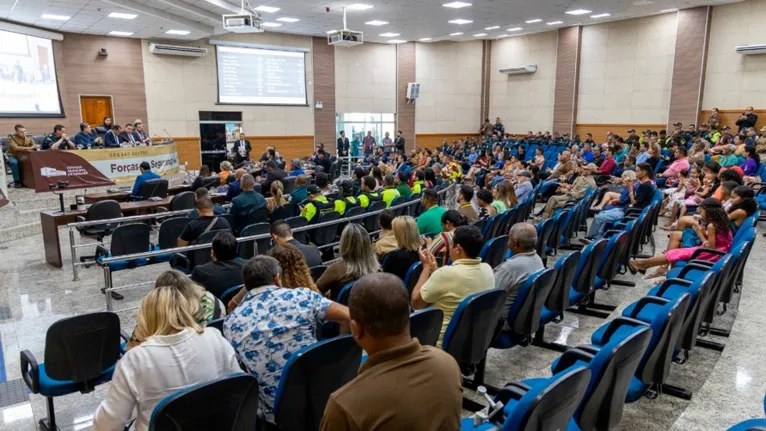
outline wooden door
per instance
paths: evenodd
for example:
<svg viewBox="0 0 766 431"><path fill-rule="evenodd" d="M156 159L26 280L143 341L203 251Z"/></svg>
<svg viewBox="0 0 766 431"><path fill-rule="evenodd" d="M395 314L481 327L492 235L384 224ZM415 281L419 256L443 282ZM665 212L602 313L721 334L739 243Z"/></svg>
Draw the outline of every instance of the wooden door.
<svg viewBox="0 0 766 431"><path fill-rule="evenodd" d="M101 124L105 116L110 116L114 121L112 110L112 102L110 96L80 96L81 116L82 122L90 123L89 124L94 127Z"/></svg>

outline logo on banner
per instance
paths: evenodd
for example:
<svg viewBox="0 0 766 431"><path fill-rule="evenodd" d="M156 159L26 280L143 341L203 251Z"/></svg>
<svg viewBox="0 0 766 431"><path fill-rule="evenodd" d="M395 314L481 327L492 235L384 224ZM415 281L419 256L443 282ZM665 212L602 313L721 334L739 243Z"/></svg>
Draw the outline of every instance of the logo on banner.
<svg viewBox="0 0 766 431"><path fill-rule="evenodd" d="M66 176L67 172L66 171L58 170L54 168L48 167L42 167L40 170L41 175L45 177L51 177Z"/></svg>

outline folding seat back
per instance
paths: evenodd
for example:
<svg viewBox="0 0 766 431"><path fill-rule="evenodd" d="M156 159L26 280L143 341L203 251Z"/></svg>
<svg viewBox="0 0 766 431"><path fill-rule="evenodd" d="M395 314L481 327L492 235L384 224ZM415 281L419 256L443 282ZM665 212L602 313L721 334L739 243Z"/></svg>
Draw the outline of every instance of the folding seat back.
<svg viewBox="0 0 766 431"><path fill-rule="evenodd" d="M124 256L151 251L150 236L151 230L150 226L144 223L132 223L118 226L112 233L112 238L109 250L99 244L96 250L96 260L99 262L106 258ZM148 258L141 258L128 261L117 261L106 264L112 271L116 271L144 265L148 262Z"/></svg>
<svg viewBox="0 0 766 431"><path fill-rule="evenodd" d="M410 333L413 338L418 338L421 345L425 345L436 346L441 330L444 313L440 309L433 307L429 307L424 309L413 312L410 316Z"/></svg>
<svg viewBox="0 0 766 431"><path fill-rule="evenodd" d="M482 230L482 234L485 242L486 242L493 238L493 229L496 229L495 220L500 216L497 215L488 217L486 220L484 226Z"/></svg>
<svg viewBox="0 0 766 431"><path fill-rule="evenodd" d="M549 241L551 235L554 229L554 223L553 219L545 219L537 224L536 228L537 234L537 240L536 244L535 249L538 255L545 262L547 259L546 248Z"/></svg>
<svg viewBox="0 0 766 431"><path fill-rule="evenodd" d="M348 306L351 292L354 286L355 282L350 282L343 286L338 295L337 300L338 303L343 305Z"/></svg>
<svg viewBox="0 0 766 431"><path fill-rule="evenodd" d="M343 335L328 340L324 340L305 347L292 354L285 365L275 394L273 411L276 423L282 431L301 431L318 429L330 394L356 377L361 361L362 351L350 335Z"/></svg>
<svg viewBox="0 0 766 431"><path fill-rule="evenodd" d="M744 251L748 243L740 243L732 247L729 254L732 257L724 263L719 273L716 281L712 288L709 301L703 312L702 321L710 325L716 316L719 304L725 291L732 289L736 281L735 267L737 266L737 261ZM691 261L687 266L692 265L694 261Z"/></svg>
<svg viewBox="0 0 766 431"><path fill-rule="evenodd" d="M550 310L562 314L569 306L569 294L579 263L582 259L582 252L578 250L560 257L554 265L556 276L553 286L545 303L545 307Z"/></svg>
<svg viewBox="0 0 766 431"><path fill-rule="evenodd" d="M239 243L239 256L245 259L249 259L259 254L265 254L271 247L271 237ZM241 232L240 237L246 237L266 234L270 234L271 229L271 225L266 222L246 226Z"/></svg>
<svg viewBox="0 0 766 431"><path fill-rule="evenodd" d="M444 334L442 345L444 350L455 358L465 375L473 374L476 366L483 360L492 341L499 317L505 301L506 293L503 289L492 289L486 291L473 294L465 298L455 311Z"/></svg>
<svg viewBox="0 0 766 431"><path fill-rule="evenodd" d="M708 272L699 279L693 281L687 291L690 295L690 304L688 308L676 346L684 352L684 356L688 358L688 352L695 347L699 329L702 318L702 310L705 310L710 300L710 295L716 277L713 272ZM656 296L664 297L661 286Z"/></svg>
<svg viewBox="0 0 766 431"><path fill-rule="evenodd" d="M517 205L512 208L509 208L506 212L501 215L504 216L497 233L496 236L504 235L508 235L511 226L517 222L518 213L519 211L520 205Z"/></svg>
<svg viewBox="0 0 766 431"><path fill-rule="evenodd" d="M539 328L542 311L544 304L548 297L553 286L553 282L557 275L555 268L548 268L539 270L529 276L521 285L507 317L508 324L514 333L518 335L530 337L537 332Z"/></svg>
<svg viewBox="0 0 766 431"><path fill-rule="evenodd" d="M312 279L312 280L316 282L326 270L328 266L320 265L319 266L315 266L310 268L309 269Z"/></svg>
<svg viewBox="0 0 766 431"><path fill-rule="evenodd" d="M553 228L547 246L547 254L551 255L557 253L560 245L561 234L564 224L569 216L569 213L573 210L569 209L566 209L556 213L552 218L553 222Z"/></svg>
<svg viewBox="0 0 766 431"><path fill-rule="evenodd" d="M363 219L363 225L368 232L374 232L380 229L379 224L380 215L379 211L386 209L386 204L383 200L371 203L367 209L367 212L379 212Z"/></svg>
<svg viewBox="0 0 766 431"><path fill-rule="evenodd" d="M502 227L509 214L508 211L504 213L495 215L491 222L491 224L488 219L488 223L490 225L489 236L487 240L503 235L501 232Z"/></svg>
<svg viewBox="0 0 766 431"><path fill-rule="evenodd" d="M285 222L289 225L291 229L295 229L307 226L308 222L305 217L297 216L285 219ZM300 242L304 244L308 243L307 237L308 237L307 231L301 231L297 232L293 231L293 238Z"/></svg>
<svg viewBox="0 0 766 431"><path fill-rule="evenodd" d="M256 378L250 374L238 373L216 379L183 389L162 399L153 410L148 430L155 431L208 430L232 430L257 429L259 392L258 384Z"/></svg>
<svg viewBox="0 0 766 431"><path fill-rule="evenodd" d="M273 223L280 220L284 220L296 216L297 210L297 204L291 202L278 207L274 208L269 217L270 222Z"/></svg>
<svg viewBox="0 0 766 431"><path fill-rule="evenodd" d="M188 217L181 216L179 217L174 217L166 219L160 224L158 235L158 246L160 250L173 248L177 247L177 240L190 221Z"/></svg>
<svg viewBox="0 0 766 431"><path fill-rule="evenodd" d="M404 282L405 287L408 292L408 297L411 297L412 293L417 282L422 272L422 264L419 262L415 262L417 263L412 264L405 275Z"/></svg>
<svg viewBox="0 0 766 431"><path fill-rule="evenodd" d="M508 235L504 235L493 238L483 246L479 256L482 261L490 265L493 269L502 263L508 249Z"/></svg>
<svg viewBox="0 0 766 431"><path fill-rule="evenodd" d="M328 226L320 227L314 230L314 241L317 246L321 246L333 243L336 237L337 227L333 224ZM331 211L319 216L318 224L339 220L341 217L336 211Z"/></svg>
<svg viewBox="0 0 766 431"><path fill-rule="evenodd" d="M734 266L731 280L725 287L721 294L720 301L726 304L730 303L738 282L743 278L744 268L755 241L756 232L754 227L749 227L745 228L746 224L744 224L737 233L738 238L735 236L734 246L732 247L732 251L739 251L738 255L732 253L736 261Z"/></svg>
<svg viewBox="0 0 766 431"><path fill-rule="evenodd" d="M604 257L598 265L597 278L596 283L598 289L607 288L610 282L614 279L617 274L620 261L629 242L629 232L622 232L613 234L608 240L604 253Z"/></svg>
<svg viewBox="0 0 766 431"><path fill-rule="evenodd" d="M195 193L190 191L186 191L175 195L171 200L169 204L169 212L191 209L195 207Z"/></svg>
<svg viewBox="0 0 766 431"><path fill-rule="evenodd" d="M607 243L606 239L590 242L582 251L582 254L571 286L572 290L578 294L577 297L583 297L587 296L594 291L595 279L600 264L606 248ZM571 293L570 295L570 305L574 305Z"/></svg>

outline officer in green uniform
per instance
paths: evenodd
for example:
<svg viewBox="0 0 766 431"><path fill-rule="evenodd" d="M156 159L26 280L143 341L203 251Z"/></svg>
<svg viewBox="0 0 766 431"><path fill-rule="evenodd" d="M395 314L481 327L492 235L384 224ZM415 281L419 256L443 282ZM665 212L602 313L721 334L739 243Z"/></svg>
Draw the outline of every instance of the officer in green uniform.
<svg viewBox="0 0 766 431"><path fill-rule="evenodd" d="M368 208L370 204L382 200L381 196L377 192L373 192L376 186L376 181L372 176L368 176L363 179L361 189L362 187L362 193L358 197L360 204L363 208Z"/></svg>
<svg viewBox="0 0 766 431"><path fill-rule="evenodd" d="M351 208L356 207L360 205L359 200L353 196L353 183L350 181L345 181L340 184L340 190L342 198L334 200L334 210L342 216Z"/></svg>
<svg viewBox="0 0 766 431"><path fill-rule="evenodd" d="M399 192L395 187L395 182L394 177L390 175L386 175L384 179L384 189L381 193L383 201L386 203L386 208L390 207L393 201L397 198L401 196Z"/></svg>
<svg viewBox="0 0 766 431"><path fill-rule="evenodd" d="M318 220L320 215L330 211L334 210L334 204L327 199L327 197L323 196L318 186L311 184L307 189L309 202L304 206L301 212L301 216L307 219L309 224L316 223Z"/></svg>

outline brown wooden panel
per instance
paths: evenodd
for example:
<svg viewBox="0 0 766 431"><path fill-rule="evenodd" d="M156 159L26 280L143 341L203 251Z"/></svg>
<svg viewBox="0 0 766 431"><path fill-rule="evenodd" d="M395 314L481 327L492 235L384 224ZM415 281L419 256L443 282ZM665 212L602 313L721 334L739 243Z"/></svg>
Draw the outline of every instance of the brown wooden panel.
<svg viewBox="0 0 766 431"><path fill-rule="evenodd" d="M721 126L728 125L735 131L739 130L735 124L741 114L745 112L745 108L739 109L719 109L719 117ZM754 113L758 115L758 120L756 124L756 130L757 130L766 125L766 110L762 109L754 109ZM712 110L701 110L698 119L698 124L706 123L712 112Z"/></svg>
<svg viewBox="0 0 766 431"><path fill-rule="evenodd" d="M571 133L575 126L577 102L579 63L582 31L581 26L558 29L558 42L556 58L556 67L553 124L553 130L562 133Z"/></svg>
<svg viewBox="0 0 766 431"><path fill-rule="evenodd" d="M251 153L251 158L254 159L260 158L267 146L274 146L276 150L289 164L290 159L297 158L301 159L314 153L314 136L308 135L304 136L256 136L249 138L254 149ZM329 148L335 148L335 144L327 146Z"/></svg>
<svg viewBox="0 0 766 431"><path fill-rule="evenodd" d="M407 103L406 92L408 83L416 82L416 54L415 43L403 43L397 45L397 77L396 82L397 104L397 129L402 131L405 139L406 146L406 150L409 151L416 145L415 138L415 103Z"/></svg>
<svg viewBox="0 0 766 431"><path fill-rule="evenodd" d="M477 124L483 124L484 119L489 119L489 105L491 90L491 76L492 40L484 40L482 44L482 72L481 95L481 110L480 117ZM490 121L494 121L494 119L490 119Z"/></svg>
<svg viewBox="0 0 766 431"><path fill-rule="evenodd" d="M478 138L480 134L474 133L465 133L461 134L417 134L416 136L417 146L423 148L428 148L433 149L442 144L442 141L446 139L450 144L454 141L460 139L464 139L473 137Z"/></svg>
<svg viewBox="0 0 766 431"><path fill-rule="evenodd" d="M131 123L138 118L142 119L147 130L151 130L151 125L147 123L147 114L141 44L139 39L64 33L64 41L53 41L56 72L65 118L0 118L0 133L12 133L14 124L20 123L26 126L28 133L39 135L51 133L55 124L63 124L73 136L78 131L81 120L80 95L107 95L113 97L114 117L119 124ZM109 54L107 57L98 55L100 48L106 48Z"/></svg>
<svg viewBox="0 0 766 431"><path fill-rule="evenodd" d="M599 142L604 142L608 133L612 132L624 137L628 135L627 132L628 129L635 129L639 135L641 131L646 129L658 131L666 128L665 124L575 124L574 134L580 135L581 139L585 139L584 136L587 133L592 133L594 141Z"/></svg>
<svg viewBox="0 0 766 431"><path fill-rule="evenodd" d="M335 73L334 47L329 45L325 37L313 37L312 42L312 55L314 79L314 100L317 102L321 101L324 106L320 109L314 109L314 121L315 125L314 138L318 142L324 143L325 148L334 152L336 128Z"/></svg>
<svg viewBox="0 0 766 431"><path fill-rule="evenodd" d="M678 12L677 30L668 121L672 124L679 121L685 124L689 124L695 121L701 106L704 82L712 7L708 6L704 6L688 9L684 9Z"/></svg>
<svg viewBox="0 0 766 431"><path fill-rule="evenodd" d="M199 170L201 165L200 141L200 137L174 137L174 142L175 141L180 165L184 165L184 163L188 163L187 168L189 170Z"/></svg>

